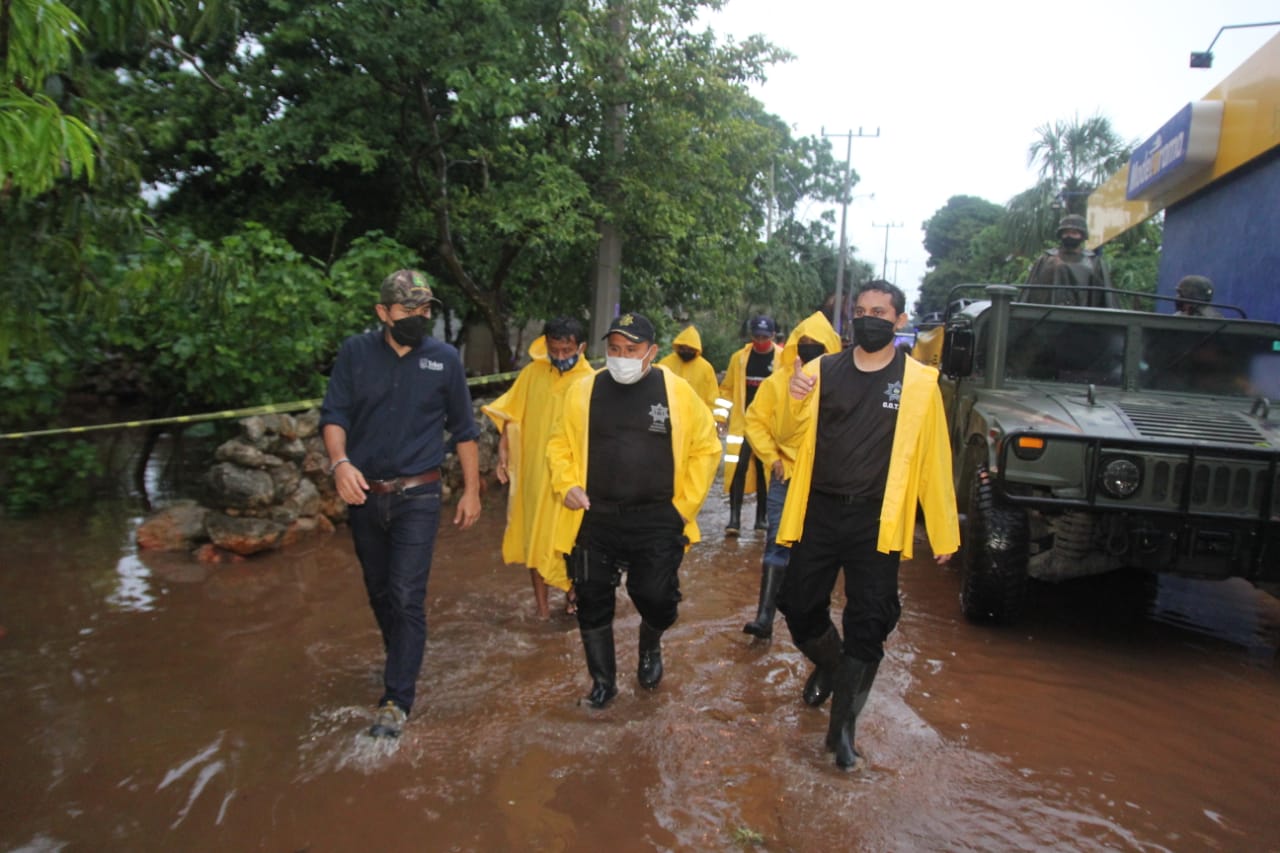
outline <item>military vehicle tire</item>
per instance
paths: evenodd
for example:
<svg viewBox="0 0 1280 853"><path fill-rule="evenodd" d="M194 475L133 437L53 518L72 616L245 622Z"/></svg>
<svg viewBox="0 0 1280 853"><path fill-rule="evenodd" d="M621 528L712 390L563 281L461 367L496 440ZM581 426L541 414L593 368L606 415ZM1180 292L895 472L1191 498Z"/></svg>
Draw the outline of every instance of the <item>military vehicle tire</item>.
<svg viewBox="0 0 1280 853"><path fill-rule="evenodd" d="M1011 624L1019 616L1026 593L1029 550L1029 527L1026 512L1013 507L1001 506L987 477L986 463L971 459L967 511L963 528L960 558L962 579L961 590L962 612L970 622Z"/></svg>

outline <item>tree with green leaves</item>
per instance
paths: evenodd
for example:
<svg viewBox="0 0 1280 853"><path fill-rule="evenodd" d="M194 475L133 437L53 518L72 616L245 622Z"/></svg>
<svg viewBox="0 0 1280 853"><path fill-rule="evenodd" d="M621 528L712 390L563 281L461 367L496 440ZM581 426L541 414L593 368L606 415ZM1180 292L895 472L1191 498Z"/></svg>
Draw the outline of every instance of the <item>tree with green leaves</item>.
<svg viewBox="0 0 1280 853"><path fill-rule="evenodd" d="M957 284L1008 281L1007 252L999 235L999 227L1006 215L1003 207L975 196L952 196L924 225L924 246L929 253L927 263L928 271L922 281L914 312L918 318L932 312L946 310L949 290Z"/></svg>
<svg viewBox="0 0 1280 853"><path fill-rule="evenodd" d="M1123 140L1105 116L1097 115L1082 120L1078 115L1069 120L1058 120L1036 128L1036 137L1028 148L1028 165L1037 167L1039 180L1036 185L1014 197L1007 205L1009 215L1005 221L1006 237L1015 253L1032 258L1052 240L1058 220L1066 214L1085 214L1089 195L1127 162L1133 146Z"/></svg>

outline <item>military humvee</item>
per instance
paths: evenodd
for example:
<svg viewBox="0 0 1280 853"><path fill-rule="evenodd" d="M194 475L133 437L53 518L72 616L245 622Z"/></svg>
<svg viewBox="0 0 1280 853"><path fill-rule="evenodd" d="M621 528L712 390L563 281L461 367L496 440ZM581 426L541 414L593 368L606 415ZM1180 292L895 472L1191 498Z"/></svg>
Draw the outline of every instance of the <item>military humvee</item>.
<svg viewBox="0 0 1280 853"><path fill-rule="evenodd" d="M1011 622L1018 616L1029 578L1051 581L1122 570L1212 578L1242 577L1262 586L1280 581L1280 409L1272 416L1272 401L1280 401L1280 324L1239 318L1216 319L1130 310L1018 303L1019 286L987 285L976 288L985 298L965 305L947 318L940 361L962 523L962 610L971 621Z"/></svg>

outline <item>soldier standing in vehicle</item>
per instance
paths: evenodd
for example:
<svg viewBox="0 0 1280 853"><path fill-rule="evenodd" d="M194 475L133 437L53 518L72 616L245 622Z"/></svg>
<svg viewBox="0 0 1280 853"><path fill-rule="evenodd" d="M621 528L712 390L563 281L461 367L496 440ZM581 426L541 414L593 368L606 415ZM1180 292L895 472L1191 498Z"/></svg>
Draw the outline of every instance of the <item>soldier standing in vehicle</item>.
<svg viewBox="0 0 1280 853"><path fill-rule="evenodd" d="M1214 291L1212 282L1208 277L1197 275L1189 275L1181 278L1176 287L1175 314L1213 318L1223 318L1221 312L1209 304L1212 300Z"/></svg>
<svg viewBox="0 0 1280 853"><path fill-rule="evenodd" d="M1061 218L1057 230L1059 246L1048 250L1035 262L1028 276L1027 284L1057 286L1052 288L1025 288L1020 301L1031 303L1117 308L1112 292L1109 273L1101 256L1082 246L1088 236L1087 223L1082 215L1070 214Z"/></svg>
<svg viewBox="0 0 1280 853"><path fill-rule="evenodd" d="M818 668L805 687L805 702L817 706L830 688L833 699L826 744L840 768L856 767L861 760L854 743L856 719L866 701L884 653L884 643L902 613L897 584L900 558L911 559L917 504L922 508L936 563L945 564L960 545L946 418L935 369L917 362L893 346L895 331L906 323L905 294L892 283L876 280L862 285L855 298L852 349L796 366L789 388L793 415L791 436L780 437L796 447L796 459L777 539L793 549L777 603L796 644ZM843 639L830 619L831 595L839 570L844 569L846 603L842 617Z"/></svg>

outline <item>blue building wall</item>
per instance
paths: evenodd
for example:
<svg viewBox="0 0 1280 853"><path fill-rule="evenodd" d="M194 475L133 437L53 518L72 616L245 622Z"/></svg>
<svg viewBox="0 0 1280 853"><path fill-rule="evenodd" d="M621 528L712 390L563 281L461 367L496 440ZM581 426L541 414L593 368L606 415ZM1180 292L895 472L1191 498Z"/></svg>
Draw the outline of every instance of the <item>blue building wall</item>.
<svg viewBox="0 0 1280 853"><path fill-rule="evenodd" d="M1210 185L1201 192L1166 210L1157 291L1171 296L1178 280L1188 274L1207 275L1215 284L1214 301L1242 307L1250 318L1280 322L1280 146L1247 166Z"/></svg>

